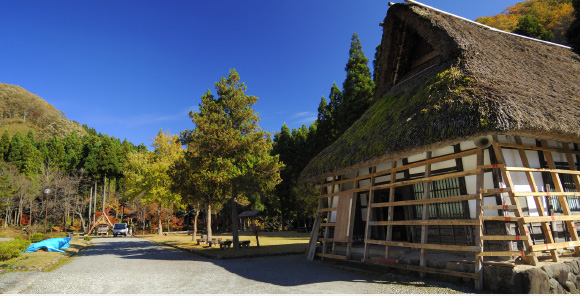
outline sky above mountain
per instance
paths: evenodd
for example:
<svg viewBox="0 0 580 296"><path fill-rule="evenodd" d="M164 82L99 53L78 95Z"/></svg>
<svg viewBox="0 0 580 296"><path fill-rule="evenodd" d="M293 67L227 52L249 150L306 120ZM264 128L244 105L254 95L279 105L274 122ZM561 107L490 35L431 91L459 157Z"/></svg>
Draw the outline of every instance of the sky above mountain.
<svg viewBox="0 0 580 296"><path fill-rule="evenodd" d="M254 109L260 114L262 128L273 133L279 131L284 122L291 128L298 128L303 124L308 125L316 119L318 105L322 96L327 97L334 82L341 88L346 75L344 70L353 32L358 34L371 69L375 48L381 42L382 28L378 25L385 18L389 1L377 0L354 1L350 0L291 1L253 0L243 1L127 0L121 1L26 0L0 2L0 82L18 85L38 95L64 113L68 119L93 127L100 132L138 144L143 143L149 146L160 128L174 134L194 127L188 115L189 111L196 111L201 97L208 89L215 94L214 83L234 68L248 87L247 94L259 97ZM472 1L443 1L423 0L424 4L473 20L480 16L495 15L519 1L508 0Z"/></svg>

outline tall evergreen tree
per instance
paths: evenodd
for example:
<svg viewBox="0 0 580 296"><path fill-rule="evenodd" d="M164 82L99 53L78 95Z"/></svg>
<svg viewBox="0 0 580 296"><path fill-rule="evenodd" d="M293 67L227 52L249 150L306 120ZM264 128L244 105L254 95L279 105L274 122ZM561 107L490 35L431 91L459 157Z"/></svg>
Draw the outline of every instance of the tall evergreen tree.
<svg viewBox="0 0 580 296"><path fill-rule="evenodd" d="M8 133L9 132L5 130L0 139L0 160L4 160L5 161L8 155L10 144L10 137Z"/></svg>
<svg viewBox="0 0 580 296"><path fill-rule="evenodd" d="M374 85L368 65L368 59L364 54L360 41L357 34L354 32L351 40L351 46L349 50L349 59L344 70L348 73L343 84L343 100L339 110L339 135L345 132L368 108L372 102Z"/></svg>
<svg viewBox="0 0 580 296"><path fill-rule="evenodd" d="M575 18L566 32L566 38L576 53L580 54L580 0L573 0L572 3L574 10L574 14Z"/></svg>

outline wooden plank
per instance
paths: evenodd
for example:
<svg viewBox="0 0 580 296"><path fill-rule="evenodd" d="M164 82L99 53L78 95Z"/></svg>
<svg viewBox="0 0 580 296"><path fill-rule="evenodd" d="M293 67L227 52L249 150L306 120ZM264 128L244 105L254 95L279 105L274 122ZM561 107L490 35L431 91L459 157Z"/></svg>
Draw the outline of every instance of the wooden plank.
<svg viewBox="0 0 580 296"><path fill-rule="evenodd" d="M576 163L575 162L573 156L569 153L564 154L566 155L567 161L570 168L570 170L577 171ZM580 191L580 176L576 175L573 175L573 180L577 191ZM580 249L576 247L575 252L575 256L580 256ZM567 150L571 150L568 144L564 142L563 147ZM568 231L572 231L576 232L576 228L574 227L573 228L573 230L568 229L570 230ZM575 223L571 223L572 225L573 226L575 226Z"/></svg>
<svg viewBox="0 0 580 296"><path fill-rule="evenodd" d="M374 191L373 187L374 183L374 177L371 177L371 181L369 185L369 192L367 204L367 213L365 227L365 235L364 233L365 239L365 243L363 251L363 256L362 261L364 262L368 257L368 245L366 241L371 238L370 237L370 232L371 230L369 225L371 216L372 208L371 209L372 202L374 195ZM376 171L376 167L373 167L373 172Z"/></svg>
<svg viewBox="0 0 580 296"><path fill-rule="evenodd" d="M480 194L469 194L471 195L466 195L447 197L436 198L424 200L410 200L393 202L377 203L372 205L372 207L407 206L427 204L446 203L446 202L461 201L478 199Z"/></svg>
<svg viewBox="0 0 580 296"><path fill-rule="evenodd" d="M318 209L317 212L319 213L326 212L337 211L337 208L321 208L323 209Z"/></svg>
<svg viewBox="0 0 580 296"><path fill-rule="evenodd" d="M426 165L444 161L451 160L468 156L478 153L478 149L467 150L459 153L453 153L438 157L427 160L416 162L409 164L397 167L393 167L389 169L375 173L374 176L378 177L379 176L391 174L392 172L396 172L405 170Z"/></svg>
<svg viewBox="0 0 580 296"><path fill-rule="evenodd" d="M526 150L531 150L547 152L552 152L565 153L576 154L576 155L580 154L580 151L571 150L555 148L550 148L546 146L541 147L535 146L529 146L521 145L510 143L498 143L499 146L511 148L518 148Z"/></svg>
<svg viewBox="0 0 580 296"><path fill-rule="evenodd" d="M454 245L432 244L410 243L405 242L393 241L371 240L366 240L370 244L390 246L405 247L419 249L423 248L433 250L453 251L466 252L480 252L481 248L477 246L468 246Z"/></svg>
<svg viewBox="0 0 580 296"><path fill-rule="evenodd" d="M514 192L515 197L532 196L580 196L580 192Z"/></svg>
<svg viewBox="0 0 580 296"><path fill-rule="evenodd" d="M348 235L347 253L346 255L348 260L351 258L351 252L353 239L353 235L355 219L356 213L357 195L353 195L351 198L349 217L348 228L347 237Z"/></svg>
<svg viewBox="0 0 580 296"><path fill-rule="evenodd" d="M507 240L513 240L518 241L523 240L527 240L527 237L525 236L513 235L483 235L482 238L484 240L502 241Z"/></svg>
<svg viewBox="0 0 580 296"><path fill-rule="evenodd" d="M494 188L492 189L485 189L481 190L481 192L484 196L488 196L505 193L511 192L511 188Z"/></svg>
<svg viewBox="0 0 580 296"><path fill-rule="evenodd" d="M526 224L533 223L549 222L560 221L580 221L580 215L564 215L560 216L544 216L524 217L521 221Z"/></svg>
<svg viewBox="0 0 580 296"><path fill-rule="evenodd" d="M332 227L336 226L336 223L334 222L327 222L323 223L320 223L320 226L325 227Z"/></svg>
<svg viewBox="0 0 580 296"><path fill-rule="evenodd" d="M505 162L503 154L502 149L498 140L497 136L494 136L493 149L497 160L497 164L501 164L505 165ZM524 215L518 198L510 190L509 195L511 203L517 207L514 211L515 217L524 217ZM525 246L526 246L526 250L530 250L530 246L531 238L528 228L528 226L522 223L517 223L520 234L525 235L528 239L523 241ZM499 168L504 181L509 188L515 188L509 171ZM532 253L531 256L525 256L521 259L530 263L535 266L539 263L536 255Z"/></svg>
<svg viewBox="0 0 580 296"><path fill-rule="evenodd" d="M428 225L421 225L421 244L426 244L428 236ZM423 191L424 189L423 200L428 201L430 198L430 181L426 181L428 182L423 183ZM426 261L426 250L421 248L420 255L420 267L426 267L427 262ZM422 208L422 221L429 221L429 206L425 205ZM425 177L427 178L431 177L431 164L425 165ZM426 152L426 160L430 159L432 155L431 151ZM422 278L425 277L425 273L421 273L420 275Z"/></svg>
<svg viewBox="0 0 580 296"><path fill-rule="evenodd" d="M517 209L517 207L513 205L486 205L488 206L483 206L484 209L489 210L512 210Z"/></svg>
<svg viewBox="0 0 580 296"><path fill-rule="evenodd" d="M574 222L571 220L562 220L566 223L571 240L575 242L580 242L580 238L576 229ZM557 192L565 192L560 179L558 173L550 172L551 176ZM571 214L567 200L565 196L558 196L561 208L564 215L570 216ZM552 157L551 152L545 150L544 155L550 169L556 169L555 164ZM541 143L544 148L548 147L547 141L542 139ZM580 245L575 247L576 255L580 255ZM576 189L580 191L580 188ZM574 151L579 153L579 151Z"/></svg>
<svg viewBox="0 0 580 296"><path fill-rule="evenodd" d="M434 176L414 179L412 180L402 181L389 184L379 185L374 187L375 190L391 188L395 187L399 187L416 184L436 181L448 179L455 178L463 177L477 174L482 171L479 169L474 169L472 170L452 173Z"/></svg>
<svg viewBox="0 0 580 296"><path fill-rule="evenodd" d="M349 213L351 209L351 203L352 193L340 193L338 200L338 207L334 232L334 242L348 242L348 233Z"/></svg>
<svg viewBox="0 0 580 296"><path fill-rule="evenodd" d="M390 184L392 184L396 183L396 171L393 170L397 167L397 162L395 161L393 162L392 163L392 170L391 175ZM395 189L396 188L392 187L389 190L389 202L393 204L395 197ZM393 230L392 225L388 225L387 228L387 232L386 239L389 241L393 240L392 239L392 234ZM389 207L388 210L388 215L387 220L389 221L393 221L394 215L394 207ZM385 246L385 258L387 258L389 253L389 246ZM368 209L372 211L372 207Z"/></svg>
<svg viewBox="0 0 580 296"><path fill-rule="evenodd" d="M506 167L504 168L508 171L525 172L541 172L554 173L558 173L574 175L580 175L580 171L574 170L555 169L545 168L538 168L518 167Z"/></svg>
<svg viewBox="0 0 580 296"><path fill-rule="evenodd" d="M476 190L480 195L480 199L476 201L476 212L478 224L477 227L477 237L476 242L477 246L481 248L482 252L484 249L484 242L483 238L484 234L483 209L484 201L482 192L484 184L484 175L482 170L476 177ZM475 259L474 274L478 276L475 282L475 288L478 290L483 290L484 286L484 281L483 256L476 256ZM484 165L484 150L480 149L479 153L477 155L476 159L476 163L479 169Z"/></svg>
<svg viewBox="0 0 580 296"><path fill-rule="evenodd" d="M328 258L337 259L346 260L347 258L346 256L342 255L330 254L320 253L316 253L316 256L324 258Z"/></svg>
<svg viewBox="0 0 580 296"><path fill-rule="evenodd" d="M472 273L468 273L455 271L444 269L440 269L434 268L424 267L413 265L403 264L386 261L382 258L371 258L370 262L373 264L386 266L396 268L414 271L430 273L443 274L460 277L464 278L468 278L479 279L479 276Z"/></svg>
<svg viewBox="0 0 580 296"><path fill-rule="evenodd" d="M479 225L479 220L475 219L435 219L433 220L417 220L395 221L378 221L370 222L368 226L382 226L405 225Z"/></svg>
<svg viewBox="0 0 580 296"><path fill-rule="evenodd" d="M521 256L519 257L529 256L530 253L531 255L531 252L521 251L485 251L477 254L477 256L491 256L495 257L512 256Z"/></svg>
<svg viewBox="0 0 580 296"><path fill-rule="evenodd" d="M547 244L540 244L531 246L531 251L535 252L540 251L549 250L553 250L567 248L575 248L580 247L580 242L578 241L568 241L566 242L555 243Z"/></svg>
<svg viewBox="0 0 580 296"><path fill-rule="evenodd" d="M312 261L313 261L315 255L317 244L319 240L318 235L321 218L319 214L317 214L316 219L315 219L312 231L311 236L307 250L307 260Z"/></svg>
<svg viewBox="0 0 580 296"><path fill-rule="evenodd" d="M515 267L517 265L514 263L504 262L486 261L482 263L484 264L482 265L493 266L511 267ZM449 262L456 262L466 264L475 264L475 261L463 260L449 260Z"/></svg>
<svg viewBox="0 0 580 296"><path fill-rule="evenodd" d="M524 219L523 217L499 216L484 216L480 217L484 220L489 221L496 221L513 222L517 222L522 219Z"/></svg>

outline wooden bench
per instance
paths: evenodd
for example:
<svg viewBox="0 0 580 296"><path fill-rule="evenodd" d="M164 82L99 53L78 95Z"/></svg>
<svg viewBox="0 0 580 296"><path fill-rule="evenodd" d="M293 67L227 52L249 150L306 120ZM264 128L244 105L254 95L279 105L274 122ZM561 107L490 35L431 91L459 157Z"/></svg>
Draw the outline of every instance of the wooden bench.
<svg viewBox="0 0 580 296"><path fill-rule="evenodd" d="M239 243L240 247L244 247L248 248L250 245L250 240L245 240L247 241L240 241Z"/></svg>
<svg viewBox="0 0 580 296"><path fill-rule="evenodd" d="M226 249L231 248L232 241L219 241L218 244L219 242L220 249Z"/></svg>
<svg viewBox="0 0 580 296"><path fill-rule="evenodd" d="M197 245L199 245L207 243L207 240L202 238L203 239L196 239L197 243Z"/></svg>

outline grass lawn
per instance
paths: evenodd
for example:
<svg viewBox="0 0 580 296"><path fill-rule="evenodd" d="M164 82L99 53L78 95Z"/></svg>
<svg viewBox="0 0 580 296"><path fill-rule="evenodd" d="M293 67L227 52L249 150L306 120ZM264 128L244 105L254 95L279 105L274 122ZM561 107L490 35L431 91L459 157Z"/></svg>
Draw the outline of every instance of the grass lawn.
<svg viewBox="0 0 580 296"><path fill-rule="evenodd" d="M47 271L65 262L66 259L76 254L90 243L83 240L75 240L70 243L70 248L64 249L65 253L55 252L43 252L25 253L16 258L5 261L0 261L0 270L5 269L6 271L31 270L40 270Z"/></svg>
<svg viewBox="0 0 580 296"><path fill-rule="evenodd" d="M251 232L240 232L239 241L250 240L250 247L237 250L231 249L221 249L217 246L211 247L207 244L201 245L197 245L196 240L192 241L192 236L184 235L150 236L143 237L155 242L193 251L211 256L234 257L247 257L262 255L277 255L283 253L302 253L306 251L310 235L309 233L299 233L292 231L288 232L268 232L260 233L259 237L260 247L257 247L256 238ZM212 238L220 238L224 241L227 239L232 239L231 233L216 234ZM199 233L197 238L200 238Z"/></svg>

